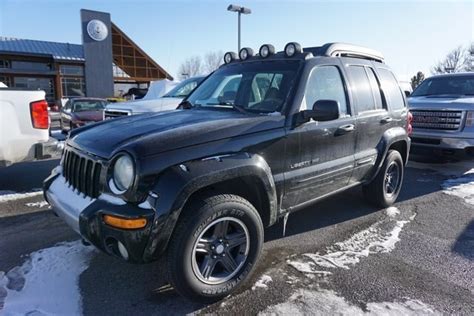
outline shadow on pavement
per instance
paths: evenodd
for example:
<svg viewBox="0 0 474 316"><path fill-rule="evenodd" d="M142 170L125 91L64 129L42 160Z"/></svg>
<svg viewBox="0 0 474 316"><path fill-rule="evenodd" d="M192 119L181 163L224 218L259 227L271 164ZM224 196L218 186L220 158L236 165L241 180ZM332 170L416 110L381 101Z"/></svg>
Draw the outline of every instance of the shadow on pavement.
<svg viewBox="0 0 474 316"><path fill-rule="evenodd" d="M3 168L0 169L0 190L6 190L18 192L23 192L30 191L34 189L41 188L43 180L50 174L51 170L59 164L59 159L51 159L42 161L28 162L15 164L9 167Z"/></svg>
<svg viewBox="0 0 474 316"><path fill-rule="evenodd" d="M466 227L462 233L458 237L455 243L452 248L452 251L470 260L474 260L474 220L472 220Z"/></svg>

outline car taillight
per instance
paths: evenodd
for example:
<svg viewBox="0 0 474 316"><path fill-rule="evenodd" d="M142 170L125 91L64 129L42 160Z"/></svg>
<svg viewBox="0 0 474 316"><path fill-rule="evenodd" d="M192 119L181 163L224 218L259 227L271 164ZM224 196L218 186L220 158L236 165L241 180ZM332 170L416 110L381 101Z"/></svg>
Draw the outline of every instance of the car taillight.
<svg viewBox="0 0 474 316"><path fill-rule="evenodd" d="M466 123L466 127L470 127L474 126L474 111L469 111L467 112Z"/></svg>
<svg viewBox="0 0 474 316"><path fill-rule="evenodd" d="M408 135L411 135L413 130L412 124L413 120L413 116L411 112L408 112L407 117L407 124L406 128Z"/></svg>
<svg viewBox="0 0 474 316"><path fill-rule="evenodd" d="M44 100L40 100L42 101L38 101L32 102L30 104L30 108L32 123L33 127L37 129L47 129L49 128L49 124L48 103Z"/></svg>

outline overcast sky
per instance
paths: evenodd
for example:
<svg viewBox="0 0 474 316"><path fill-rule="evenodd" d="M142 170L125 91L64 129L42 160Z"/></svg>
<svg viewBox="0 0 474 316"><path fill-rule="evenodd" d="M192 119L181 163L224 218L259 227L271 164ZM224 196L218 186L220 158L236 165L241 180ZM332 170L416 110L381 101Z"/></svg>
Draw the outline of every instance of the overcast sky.
<svg viewBox="0 0 474 316"><path fill-rule="evenodd" d="M402 79L412 75L419 70L429 73L431 67L455 47L474 41L474 1L279 1L239 1L234 2L251 8L253 14L242 17L242 46L249 46L257 50L262 43L272 43L280 51L288 41L298 41L304 46L316 46L329 42L341 41L367 46L383 52L387 62ZM110 1L40 0L28 1L0 0L0 35L20 38L74 43L81 43L80 8L110 12L113 21L166 70L176 77L181 62L191 55L203 55L207 52L237 50L237 17L235 13L227 12L226 8L231 1L129 1L114 0Z"/></svg>

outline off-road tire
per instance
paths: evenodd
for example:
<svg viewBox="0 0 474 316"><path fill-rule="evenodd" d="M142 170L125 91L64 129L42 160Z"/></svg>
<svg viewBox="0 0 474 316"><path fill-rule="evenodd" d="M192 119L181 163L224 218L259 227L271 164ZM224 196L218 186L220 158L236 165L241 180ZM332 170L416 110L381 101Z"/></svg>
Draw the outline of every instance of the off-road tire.
<svg viewBox="0 0 474 316"><path fill-rule="evenodd" d="M397 199L400 192L403 181L404 173L404 163L400 153L395 150L390 150L387 154L383 164L376 177L368 184L362 187L363 193L366 200L373 205L378 207L385 208L390 206L394 204ZM387 174L388 170L392 164L396 164L398 166L400 174L399 182L393 194L387 194L385 187L385 181Z"/></svg>
<svg viewBox="0 0 474 316"><path fill-rule="evenodd" d="M217 301L225 297L239 288L248 280L255 267L262 248L264 237L264 231L262 221L259 214L252 204L242 197L229 194L222 194L190 202L181 215L176 228L171 238L168 250L168 268L170 281L176 291L185 298L203 303L209 303ZM220 218L230 218L234 218L244 223L247 229L249 238L247 242L249 246L247 257L237 274L227 281L220 284L207 284L198 278L193 269L194 246L201 233L205 231L211 224Z"/></svg>

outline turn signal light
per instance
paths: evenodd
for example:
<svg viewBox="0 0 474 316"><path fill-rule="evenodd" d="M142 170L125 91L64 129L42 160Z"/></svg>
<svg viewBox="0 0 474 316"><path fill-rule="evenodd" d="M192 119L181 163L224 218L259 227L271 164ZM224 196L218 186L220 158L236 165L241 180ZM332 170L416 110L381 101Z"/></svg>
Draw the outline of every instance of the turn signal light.
<svg viewBox="0 0 474 316"><path fill-rule="evenodd" d="M37 129L49 129L49 124L48 103L44 100L40 101L31 102L30 105L30 110L32 122L33 127Z"/></svg>
<svg viewBox="0 0 474 316"><path fill-rule="evenodd" d="M144 218L132 219L128 219L116 216L110 215L104 215L103 218L104 222L110 226L117 228L128 230L139 229L145 227L148 221Z"/></svg>

